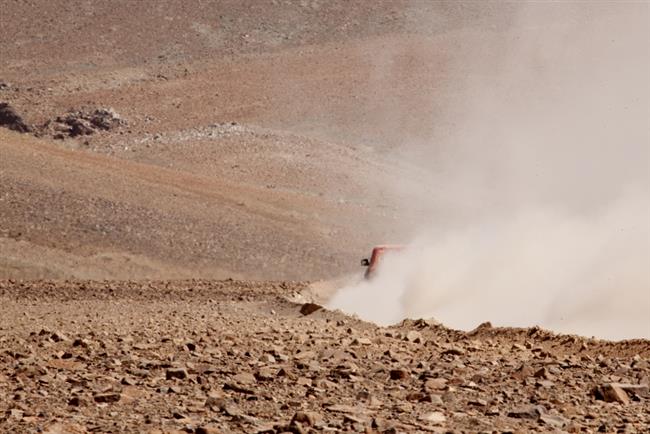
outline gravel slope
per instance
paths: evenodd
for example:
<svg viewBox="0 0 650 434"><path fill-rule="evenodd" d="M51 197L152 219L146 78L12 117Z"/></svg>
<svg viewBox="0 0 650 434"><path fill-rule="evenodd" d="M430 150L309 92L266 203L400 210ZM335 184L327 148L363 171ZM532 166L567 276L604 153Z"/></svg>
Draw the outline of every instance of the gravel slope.
<svg viewBox="0 0 650 434"><path fill-rule="evenodd" d="M307 287L302 282L186 281L115 282L72 281L60 282L0 282L0 300L4 310L0 322L0 430L7 432L161 432L492 432L645 432L650 425L650 398L647 385L650 374L650 344L646 341L606 342L553 334L539 329L493 329L487 324L470 333L453 331L429 321L408 321L393 327L377 327L334 312L320 310L303 317L300 305L288 301Z"/></svg>

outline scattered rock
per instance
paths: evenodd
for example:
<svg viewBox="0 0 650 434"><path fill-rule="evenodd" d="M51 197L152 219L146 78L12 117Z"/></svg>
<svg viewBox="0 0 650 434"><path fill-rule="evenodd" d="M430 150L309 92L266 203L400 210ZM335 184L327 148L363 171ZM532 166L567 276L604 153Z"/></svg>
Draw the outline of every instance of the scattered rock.
<svg viewBox="0 0 650 434"><path fill-rule="evenodd" d="M122 395L118 393L114 393L110 392L112 393L105 393L95 394L93 397L94 401L98 403L114 403L120 401Z"/></svg>
<svg viewBox="0 0 650 434"><path fill-rule="evenodd" d="M408 401L425 401L429 396L429 395L423 392L409 392L404 398Z"/></svg>
<svg viewBox="0 0 650 434"><path fill-rule="evenodd" d="M648 384L641 384L619 383L612 383L612 385L617 387L623 390L629 395L634 396L639 398L643 397L644 398L650 398L650 388Z"/></svg>
<svg viewBox="0 0 650 434"><path fill-rule="evenodd" d="M594 432L601 427L609 431L644 432L650 400L646 397L650 366L645 364L649 354L646 341L617 343L590 340L589 353L578 352L582 337L568 342L564 336L537 334L529 338L526 330L497 329L470 339L464 332L438 327L418 329L427 340L426 345L409 342L407 335L415 325L380 327L332 312L306 319L282 306L275 292L258 304L231 296L251 297L249 287L232 286L218 303L204 301L217 299L229 281L205 284L198 280L185 283L182 290L173 290L178 283L81 283L84 289L72 290L69 282L38 282L38 288L26 290L31 283L0 281L0 302L4 308L0 328L0 419L1 432L29 432L61 420L83 421L83 432L195 432L304 432L487 432ZM620 389L629 400L629 405L603 403L610 388ZM440 352L455 347L466 351L462 356L440 356ZM47 312L41 323L51 328L38 332L31 317L37 318ZM599 399L587 394L593 384L601 385ZM122 307L117 317L105 308L115 302ZM22 314L40 302L29 319ZM514 342L520 342L524 350L511 349ZM276 317L269 314L270 306L278 310Z"/></svg>
<svg viewBox="0 0 650 434"><path fill-rule="evenodd" d="M301 351L294 355L294 359L297 360L303 360L312 359L316 357L316 356L315 352L311 351Z"/></svg>
<svg viewBox="0 0 650 434"><path fill-rule="evenodd" d="M240 384L247 385L255 384L257 380L256 379L254 375L250 373L241 373L234 376L233 375L233 380Z"/></svg>
<svg viewBox="0 0 650 434"><path fill-rule="evenodd" d="M419 343L423 343L424 341L421 333L417 331L413 330L410 330L406 335L406 340L410 342Z"/></svg>
<svg viewBox="0 0 650 434"><path fill-rule="evenodd" d="M230 390L235 392L245 394L252 395L256 394L254 390L248 387L246 387L238 383L229 382L225 382L223 386L224 391L225 390Z"/></svg>
<svg viewBox="0 0 650 434"><path fill-rule="evenodd" d="M441 354L444 355L454 355L459 356L464 354L465 352L463 349L455 347L453 347L442 351Z"/></svg>
<svg viewBox="0 0 650 434"><path fill-rule="evenodd" d="M91 124L100 129L105 130L109 130L115 127L126 124L126 122L114 109L110 108L98 108L93 111L88 117Z"/></svg>
<svg viewBox="0 0 650 434"><path fill-rule="evenodd" d="M56 138L85 136L94 134L99 131L107 131L127 124L125 120L111 108L98 108L94 109L84 109L75 111L71 111L48 122L38 128L39 134L48 134Z"/></svg>
<svg viewBox="0 0 650 434"><path fill-rule="evenodd" d="M27 133L32 131L31 127L25 123L21 116L17 113L15 109L7 103L3 102L0 102L0 126L5 127L11 130L23 133Z"/></svg>
<svg viewBox="0 0 650 434"><path fill-rule="evenodd" d="M195 429L195 434L221 434L222 432L218 427L214 426L207 425L205 426L200 426Z"/></svg>
<svg viewBox="0 0 650 434"><path fill-rule="evenodd" d="M291 425L298 423L304 426L311 427L315 426L322 420L321 416L316 413L312 412L302 411L298 411L300 412L296 412L291 420Z"/></svg>
<svg viewBox="0 0 650 434"><path fill-rule="evenodd" d="M405 379L409 376L409 372L407 370L403 369L394 369L390 370L390 379L393 380L400 380Z"/></svg>
<svg viewBox="0 0 650 434"><path fill-rule="evenodd" d="M595 387L592 392L596 399L605 401L606 402L617 402L626 405L630 403L629 397L625 390L621 388L619 384L612 383L608 383Z"/></svg>
<svg viewBox="0 0 650 434"><path fill-rule="evenodd" d="M477 335L482 332L493 328L491 322L483 322L474 329L468 332L467 333L468 336L473 336Z"/></svg>
<svg viewBox="0 0 650 434"><path fill-rule="evenodd" d="M270 381L277 377L278 372L277 368L266 367L262 367L256 372L255 376L258 381Z"/></svg>
<svg viewBox="0 0 650 434"><path fill-rule="evenodd" d="M442 424L446 421L446 417L444 413L435 411L436 412L430 412L419 416L419 420L437 425Z"/></svg>
<svg viewBox="0 0 650 434"><path fill-rule="evenodd" d="M522 364L512 375L514 379L522 380L529 377L533 375L534 371L532 367L531 367L527 364Z"/></svg>
<svg viewBox="0 0 650 434"><path fill-rule="evenodd" d="M426 380L425 379L424 386L425 390L430 391L434 391L445 390L447 387L447 380L443 378L430 378Z"/></svg>
<svg viewBox="0 0 650 434"><path fill-rule="evenodd" d="M300 313L303 315L309 315L323 308L323 306L313 303L306 303L301 306Z"/></svg>
<svg viewBox="0 0 650 434"><path fill-rule="evenodd" d="M83 399L78 396L74 396L68 401L68 405L77 407L83 404Z"/></svg>
<svg viewBox="0 0 650 434"><path fill-rule="evenodd" d="M184 379L188 378L188 373L186 369L184 368L171 368L167 370L165 375L167 380L176 379Z"/></svg>
<svg viewBox="0 0 650 434"><path fill-rule="evenodd" d="M561 416L557 415L545 414L541 414L539 418L540 421L549 426L555 428L563 428L569 424L569 420Z"/></svg>
<svg viewBox="0 0 650 434"><path fill-rule="evenodd" d="M72 137L84 135L92 135L95 131L92 124L88 120L81 118L71 118L66 122L70 128L69 132Z"/></svg>
<svg viewBox="0 0 650 434"><path fill-rule="evenodd" d="M71 423L66 423L57 422L45 427L43 431L44 434L84 434L88 432L85 428L77 424Z"/></svg>
<svg viewBox="0 0 650 434"><path fill-rule="evenodd" d="M545 413L545 407L538 405L530 405L528 406L521 407L514 409L507 413L508 417L523 419L538 420L541 415Z"/></svg>

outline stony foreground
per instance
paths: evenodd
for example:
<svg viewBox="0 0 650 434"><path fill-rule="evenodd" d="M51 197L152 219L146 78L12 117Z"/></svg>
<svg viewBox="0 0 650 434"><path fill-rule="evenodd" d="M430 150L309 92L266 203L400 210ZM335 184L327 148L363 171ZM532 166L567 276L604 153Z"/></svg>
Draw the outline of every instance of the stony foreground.
<svg viewBox="0 0 650 434"><path fill-rule="evenodd" d="M428 320L407 321L395 327L378 327L338 313L293 303L288 300L307 286L300 283L260 283L229 281L138 282L4 282L0 283L0 432L82 433L87 432L188 432L193 433L270 432L647 432L650 428L650 342L643 340L614 343L553 334L539 329L497 329L485 324L468 333L449 330Z"/></svg>

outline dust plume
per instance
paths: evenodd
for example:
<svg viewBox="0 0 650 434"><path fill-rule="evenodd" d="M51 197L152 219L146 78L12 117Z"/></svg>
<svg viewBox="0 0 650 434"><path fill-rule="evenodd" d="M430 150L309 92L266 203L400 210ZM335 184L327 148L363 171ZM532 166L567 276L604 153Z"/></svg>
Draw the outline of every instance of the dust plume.
<svg viewBox="0 0 650 434"><path fill-rule="evenodd" d="M648 3L527 3L522 5L511 27L475 36L470 30L455 35L459 46L448 67L456 89L464 89L448 99L447 118L431 120L450 127L437 135L425 152L417 155L420 164L426 167L430 177L423 181L422 198L428 210L418 234L403 254L387 257L377 278L344 288L330 300L329 305L380 323L392 323L407 317L432 317L451 327L469 329L486 320L501 326L540 326L557 331L611 339L650 337L650 15ZM408 151L394 158L409 158Z"/></svg>

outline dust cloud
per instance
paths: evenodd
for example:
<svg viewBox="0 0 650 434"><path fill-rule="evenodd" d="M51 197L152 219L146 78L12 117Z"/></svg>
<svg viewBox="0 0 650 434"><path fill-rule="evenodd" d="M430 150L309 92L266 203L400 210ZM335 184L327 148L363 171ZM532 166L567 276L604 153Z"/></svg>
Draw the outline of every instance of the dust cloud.
<svg viewBox="0 0 650 434"><path fill-rule="evenodd" d="M470 329L487 320L498 326L540 326L556 331L610 339L650 337L650 4L638 2L570 3L523 3L510 28L476 36L469 30L457 34L458 48L448 68L450 76L463 91L449 99L446 123L451 126L444 139L431 144L427 158L417 157L430 174L423 187L422 202L428 202L430 210L418 234L403 253L386 257L376 278L340 289L328 305L385 325L407 318L432 317L453 328Z"/></svg>

